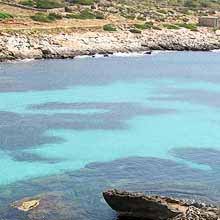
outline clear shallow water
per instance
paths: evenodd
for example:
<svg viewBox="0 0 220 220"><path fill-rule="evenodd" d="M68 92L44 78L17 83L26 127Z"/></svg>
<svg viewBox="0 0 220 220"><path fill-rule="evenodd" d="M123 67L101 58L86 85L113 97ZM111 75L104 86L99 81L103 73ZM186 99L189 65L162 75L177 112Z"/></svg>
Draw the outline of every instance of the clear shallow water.
<svg viewBox="0 0 220 220"><path fill-rule="evenodd" d="M93 200L105 187L118 187L136 190L164 192L183 195L188 194L216 202L220 188L219 162L220 150L220 135L219 131L220 115L220 78L219 69L220 55L216 53L184 52L180 53L163 53L150 56L132 57L89 58L70 60L51 60L1 64L0 69L0 137L0 201L12 201L23 197L53 190L65 192L70 185L76 185L73 191L81 201L83 208L88 211L86 218L93 218L94 207L83 196L87 192ZM51 185L56 185L48 189L42 190L43 181L49 181ZM100 219L109 219L109 210L100 215ZM77 185L78 180L83 185L91 185L85 189ZM86 172L79 170L87 165L89 168ZM103 208L99 199L97 206ZM71 214L67 219L75 215L80 219L79 215ZM91 166L94 176L90 177ZM30 187L26 185L34 180ZM5 191L11 192L5 195ZM97 164L88 165L93 162ZM64 181L60 182L63 177Z"/></svg>

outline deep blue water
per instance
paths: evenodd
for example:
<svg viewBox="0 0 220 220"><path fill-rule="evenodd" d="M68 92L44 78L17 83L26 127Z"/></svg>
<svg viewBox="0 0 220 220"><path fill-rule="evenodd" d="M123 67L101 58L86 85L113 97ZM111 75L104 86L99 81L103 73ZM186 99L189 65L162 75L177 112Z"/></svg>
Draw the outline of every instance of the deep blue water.
<svg viewBox="0 0 220 220"><path fill-rule="evenodd" d="M198 52L176 52L154 54L150 56L95 58L87 58L71 60L48 60L0 64L0 214L2 200L2 214L7 219L17 219L18 213L9 216L5 210L5 204L29 196L50 192L62 192L71 210L76 204L71 204L77 197L77 208L82 211L72 213L66 210L59 211L70 214L62 219L111 219L115 216L105 205L101 198L100 193L104 188L112 187L191 198L199 199L218 203L220 192L220 111L220 54L211 52L202 53ZM44 219L53 219L54 215Z"/></svg>

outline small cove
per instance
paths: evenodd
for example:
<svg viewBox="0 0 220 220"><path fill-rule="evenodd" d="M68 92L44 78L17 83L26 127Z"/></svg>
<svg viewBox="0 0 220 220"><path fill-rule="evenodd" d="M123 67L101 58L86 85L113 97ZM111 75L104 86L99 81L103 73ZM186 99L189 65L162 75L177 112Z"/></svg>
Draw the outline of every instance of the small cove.
<svg viewBox="0 0 220 220"><path fill-rule="evenodd" d="M63 191L67 200L72 197L65 191L71 187L75 196L79 201L80 208L86 210L86 214L71 214L79 219L111 219L115 216L107 209L103 208L104 204L94 197L107 187L116 187L148 192L158 192L182 196L186 194L210 201L219 202L217 198L220 193L219 157L220 153L220 139L219 128L220 124L219 99L220 94L219 53L205 52L175 52L173 53L160 53L150 56L88 58L71 60L45 60L16 63L1 63L0 68L0 179L0 202L6 203L24 197L46 192L48 188L53 191ZM104 209L102 214L94 215L92 205L87 201L84 192L96 201L97 207L97 212ZM43 189L44 181L54 182L54 186ZM5 191L10 191L8 198L4 195ZM13 194L12 188L16 188L17 195ZM58 179L64 175L63 183ZM5 219L15 219L9 216ZM22 192L25 185L27 189Z"/></svg>

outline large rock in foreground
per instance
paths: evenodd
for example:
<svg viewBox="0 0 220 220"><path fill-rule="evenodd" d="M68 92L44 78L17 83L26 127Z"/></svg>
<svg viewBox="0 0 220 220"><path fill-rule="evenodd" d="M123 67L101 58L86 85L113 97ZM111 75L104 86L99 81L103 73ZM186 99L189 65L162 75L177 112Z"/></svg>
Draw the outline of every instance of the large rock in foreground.
<svg viewBox="0 0 220 220"><path fill-rule="evenodd" d="M131 193L123 191L114 190L110 190L103 193L104 198L110 207L120 214L118 215L132 218L154 220L218 220L218 209L214 207L210 206L206 206L205 204L193 203L188 203L180 200L172 199L167 197L151 196L146 196L142 194L138 193Z"/></svg>

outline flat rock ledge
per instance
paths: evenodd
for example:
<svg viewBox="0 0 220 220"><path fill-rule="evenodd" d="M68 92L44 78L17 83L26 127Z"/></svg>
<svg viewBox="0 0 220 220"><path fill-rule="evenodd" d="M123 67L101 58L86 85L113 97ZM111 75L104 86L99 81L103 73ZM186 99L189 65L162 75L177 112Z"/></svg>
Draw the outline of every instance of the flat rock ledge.
<svg viewBox="0 0 220 220"><path fill-rule="evenodd" d="M214 32L204 31L202 30L195 32L185 29L178 30L146 30L139 34L134 34L127 31L119 31L115 33L111 33L102 31L90 32L84 32L80 33L76 32L71 33L47 34L42 34L38 35L17 33L0 33L0 61L28 59L39 59L72 58L79 55L93 55L97 53L105 55L120 52L136 52L156 50L197 51L208 51L216 49L220 49L220 36Z"/></svg>
<svg viewBox="0 0 220 220"><path fill-rule="evenodd" d="M124 191L119 191L114 189L103 192L104 199L112 209L119 213L119 217L125 217L131 219L161 220L220 220L219 209L216 207L211 205L207 205L203 203L198 203L174 199L172 198L156 196L147 196L141 193L132 193Z"/></svg>

